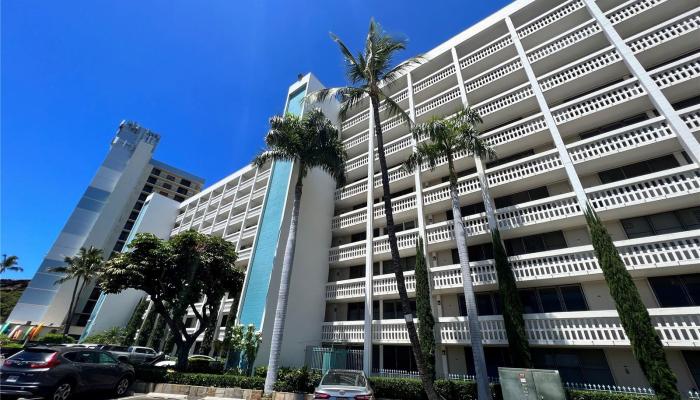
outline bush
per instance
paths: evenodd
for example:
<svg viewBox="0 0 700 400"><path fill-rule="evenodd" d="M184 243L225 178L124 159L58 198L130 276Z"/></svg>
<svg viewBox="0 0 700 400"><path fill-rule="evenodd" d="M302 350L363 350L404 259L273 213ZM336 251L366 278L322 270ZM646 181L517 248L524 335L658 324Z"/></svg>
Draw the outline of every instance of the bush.
<svg viewBox="0 0 700 400"><path fill-rule="evenodd" d="M74 343L77 341L70 336L57 333L49 333L39 339L38 342L42 343L51 344L69 344Z"/></svg>
<svg viewBox="0 0 700 400"><path fill-rule="evenodd" d="M167 382L167 377L168 373L167 368L162 367L158 367L141 364L137 365L134 365L135 375L136 380L147 382L159 383L163 383Z"/></svg>
<svg viewBox="0 0 700 400"><path fill-rule="evenodd" d="M591 391L575 390L568 390L569 399L572 400L653 400L657 398L656 396L633 394L615 393Z"/></svg>
<svg viewBox="0 0 700 400"><path fill-rule="evenodd" d="M397 399L408 400L425 400L426 396L422 386L420 380L412 378L392 378L370 377L369 380L377 398ZM434 386L437 393L446 399L455 400L472 400L477 399L476 386L473 381L449 380L437 379ZM502 399L499 385L492 385L491 388L493 398L497 400Z"/></svg>
<svg viewBox="0 0 700 400"><path fill-rule="evenodd" d="M226 374L222 375L208 374L171 372L166 374L166 383L200 386L225 387L236 387L244 389L253 389L262 390L264 386L265 378Z"/></svg>
<svg viewBox="0 0 700 400"><path fill-rule="evenodd" d="M260 367L256 367L254 370L253 376L265 378L267 374L267 370L268 370L267 366L258 366Z"/></svg>
<svg viewBox="0 0 700 400"><path fill-rule="evenodd" d="M298 369L284 368L279 368L276 384L275 382L274 390L279 392L312 393L322 377L320 372L306 369L306 366ZM255 371L259 373L263 371Z"/></svg>
<svg viewBox="0 0 700 400"><path fill-rule="evenodd" d="M216 374L223 374L224 364L220 361L212 361L204 359L195 359L197 358L188 360L187 372L195 373Z"/></svg>

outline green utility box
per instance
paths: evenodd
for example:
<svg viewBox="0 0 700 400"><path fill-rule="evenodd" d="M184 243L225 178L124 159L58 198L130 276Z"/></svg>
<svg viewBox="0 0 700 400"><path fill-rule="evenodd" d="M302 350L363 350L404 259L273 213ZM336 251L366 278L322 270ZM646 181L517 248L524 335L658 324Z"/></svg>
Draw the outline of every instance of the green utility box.
<svg viewBox="0 0 700 400"><path fill-rule="evenodd" d="M516 368L498 368L501 388L504 400L566 400L566 395L559 374L557 370L547 370Z"/></svg>

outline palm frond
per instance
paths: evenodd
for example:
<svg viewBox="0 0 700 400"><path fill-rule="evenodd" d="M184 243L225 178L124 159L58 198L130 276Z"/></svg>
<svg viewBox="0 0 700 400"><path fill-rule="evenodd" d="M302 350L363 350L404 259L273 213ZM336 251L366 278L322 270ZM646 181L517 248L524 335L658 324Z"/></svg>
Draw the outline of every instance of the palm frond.
<svg viewBox="0 0 700 400"><path fill-rule="evenodd" d="M410 70L423 63L425 59L422 55L419 55L414 57L399 64L383 74L381 80L387 87L391 87L392 84L399 78L404 75Z"/></svg>
<svg viewBox="0 0 700 400"><path fill-rule="evenodd" d="M385 105L390 116L394 116L398 115L402 119L407 122L410 130L413 122L408 113L407 113L392 99L384 93L380 91L379 96L380 101L385 101Z"/></svg>
<svg viewBox="0 0 700 400"><path fill-rule="evenodd" d="M441 145L437 143L424 143L419 143L416 147L416 154L420 154L422 164L426 164L431 170L434 170L442 160L445 154L445 152ZM417 167L420 168L422 165Z"/></svg>

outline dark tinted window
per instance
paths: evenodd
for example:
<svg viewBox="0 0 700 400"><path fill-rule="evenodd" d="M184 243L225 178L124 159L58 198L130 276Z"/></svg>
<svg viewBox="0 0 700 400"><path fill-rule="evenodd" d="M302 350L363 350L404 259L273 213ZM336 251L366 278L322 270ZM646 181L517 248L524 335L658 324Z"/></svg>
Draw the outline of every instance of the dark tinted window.
<svg viewBox="0 0 700 400"><path fill-rule="evenodd" d="M622 219L621 223L628 238L637 238L668 233L692 230L700 228L700 207L695 207L674 211L655 214L645 216L632 218Z"/></svg>
<svg viewBox="0 0 700 400"><path fill-rule="evenodd" d="M154 177L148 177L147 182L153 184L155 184L157 181L158 180Z"/></svg>
<svg viewBox="0 0 700 400"><path fill-rule="evenodd" d="M505 240L504 242L507 253L511 256L529 253L559 249L567 247L563 233L560 231L556 231L540 234Z"/></svg>
<svg viewBox="0 0 700 400"><path fill-rule="evenodd" d="M37 361L42 362L48 360L50 356L57 352L50 350L23 350L14 355L9 358L16 361Z"/></svg>
<svg viewBox="0 0 700 400"><path fill-rule="evenodd" d="M189 187L191 185L191 181L190 181L186 179L181 179L180 184L184 186Z"/></svg>
<svg viewBox="0 0 700 400"><path fill-rule="evenodd" d="M98 360L100 364L116 364L117 362L112 356L106 353L97 353L98 355Z"/></svg>
<svg viewBox="0 0 700 400"><path fill-rule="evenodd" d="M584 382L598 384L615 384L607 362L604 352L598 349L547 349L531 348L531 352L535 368L550 369L558 369L563 382Z"/></svg>
<svg viewBox="0 0 700 400"><path fill-rule="evenodd" d="M175 201L181 202L185 200L185 198L181 196L177 195L175 195L174 198Z"/></svg>
<svg viewBox="0 0 700 400"><path fill-rule="evenodd" d="M185 195L187 194L187 189L180 187L177 189L177 193L179 193Z"/></svg>
<svg viewBox="0 0 700 400"><path fill-rule="evenodd" d="M681 307L696 306L700 305L700 274L692 274L690 275L669 276L661 277L652 277L648 278L653 291L661 307Z"/></svg>
<svg viewBox="0 0 700 400"><path fill-rule="evenodd" d="M471 215L478 214L485 212L485 207L482 201L478 203L476 203L460 207L460 212L463 217ZM454 219L454 215L451 209L446 211L446 218L449 222Z"/></svg>
<svg viewBox="0 0 700 400"><path fill-rule="evenodd" d="M511 206L548 197L549 193L546 186L536 188L532 189L497 198L494 199L494 203L496 208L502 208Z"/></svg>
<svg viewBox="0 0 700 400"><path fill-rule="evenodd" d="M523 158L530 156L535 154L533 148L525 151L521 152L489 162L485 163L487 168L491 168L496 166L501 165Z"/></svg>
<svg viewBox="0 0 700 400"><path fill-rule="evenodd" d="M157 168L153 168L151 174L158 176L160 175L161 171L161 170Z"/></svg>
<svg viewBox="0 0 700 400"><path fill-rule="evenodd" d="M603 184L639 176L672 168L679 166L679 163L673 155L664 156L620 167L599 172L599 176Z"/></svg>
<svg viewBox="0 0 700 400"><path fill-rule="evenodd" d="M383 306L384 307L383 312L382 319L403 319L403 314L401 305L400 300L385 300ZM416 301L410 299L411 311L414 316L416 315Z"/></svg>

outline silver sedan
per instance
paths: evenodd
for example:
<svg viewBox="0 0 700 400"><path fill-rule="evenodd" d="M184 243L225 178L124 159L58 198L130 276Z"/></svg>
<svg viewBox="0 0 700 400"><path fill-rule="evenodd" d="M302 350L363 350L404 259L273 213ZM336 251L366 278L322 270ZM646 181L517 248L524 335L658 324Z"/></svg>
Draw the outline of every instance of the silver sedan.
<svg viewBox="0 0 700 400"><path fill-rule="evenodd" d="M319 385L315 390L314 399L339 400L374 400L375 397L366 377L362 371L331 369L323 377Z"/></svg>

